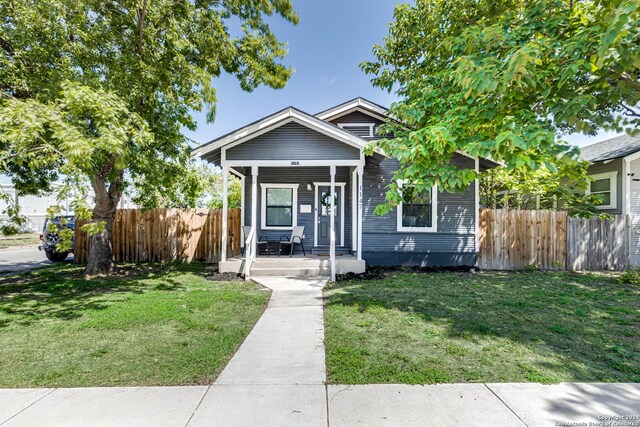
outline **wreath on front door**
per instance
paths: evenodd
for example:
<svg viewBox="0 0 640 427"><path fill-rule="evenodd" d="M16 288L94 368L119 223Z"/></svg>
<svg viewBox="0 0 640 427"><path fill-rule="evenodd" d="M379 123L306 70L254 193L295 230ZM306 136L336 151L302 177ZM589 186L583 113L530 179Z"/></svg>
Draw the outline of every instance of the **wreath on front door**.
<svg viewBox="0 0 640 427"><path fill-rule="evenodd" d="M330 196L330 192L326 192L322 195L321 200L322 206L328 208L326 209L330 209L331 205L331 202L329 198ZM334 205L337 206L338 202L337 198L337 194L334 194Z"/></svg>

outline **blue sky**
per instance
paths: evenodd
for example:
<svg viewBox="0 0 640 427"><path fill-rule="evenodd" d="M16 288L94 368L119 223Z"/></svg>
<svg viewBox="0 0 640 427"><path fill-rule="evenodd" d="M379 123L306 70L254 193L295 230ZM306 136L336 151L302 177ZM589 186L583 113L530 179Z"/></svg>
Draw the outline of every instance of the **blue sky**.
<svg viewBox="0 0 640 427"><path fill-rule="evenodd" d="M365 59L373 59L372 46L381 42L393 17L393 12L396 2L391 0L294 0L293 4L300 16L300 22L296 27L282 19L272 19L272 29L280 40L288 42L289 52L283 62L296 70L284 89L278 90L262 87L249 94L241 90L235 78L227 75L216 79L214 83L218 98L216 122L207 125L204 112L195 114L199 128L194 132L185 131L188 137L200 144L291 105L312 114L359 96L383 105L388 105L395 99L393 95L372 87L369 78L359 69L358 64Z"/></svg>
<svg viewBox="0 0 640 427"><path fill-rule="evenodd" d="M241 90L235 78L227 75L222 76L214 81L218 97L216 121L207 124L204 112L194 113L199 127L193 132L185 130L185 134L194 141L193 146L201 144L286 107L291 105L313 114L358 96L386 106L396 99L393 95L372 87L369 77L359 69L358 64L364 60L373 59L372 48L376 43L380 44L387 33L388 25L393 19L393 12L396 2L391 0L293 0L294 6L300 16L300 22L296 27L282 19L272 19L272 29L281 41L288 41L289 53L283 62L296 70L284 89L278 90L262 87L249 94ZM595 138L578 135L564 137L572 144L583 145L614 137L615 133L600 132Z"/></svg>

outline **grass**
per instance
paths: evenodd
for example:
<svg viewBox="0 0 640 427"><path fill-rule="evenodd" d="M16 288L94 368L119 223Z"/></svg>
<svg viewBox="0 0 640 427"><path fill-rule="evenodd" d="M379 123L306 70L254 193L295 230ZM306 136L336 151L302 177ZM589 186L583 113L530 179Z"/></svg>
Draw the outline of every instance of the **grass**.
<svg viewBox="0 0 640 427"><path fill-rule="evenodd" d="M39 236L38 234L30 233L25 234L21 234L13 236L8 236L4 237L0 236L0 249L5 249L11 247L15 247L34 246L40 243Z"/></svg>
<svg viewBox="0 0 640 427"><path fill-rule="evenodd" d="M241 282L214 282L204 279L204 266L196 264L159 267L150 265L128 265L110 278L85 281L79 278L80 268L72 265L58 266L26 274L0 279L0 387L53 387L211 384L237 349L266 307L269 295L256 284Z"/></svg>
<svg viewBox="0 0 640 427"><path fill-rule="evenodd" d="M495 273L463 273L442 272L426 274L392 273L382 280L352 281L333 284L325 290L326 306L326 347L328 378L331 383L361 384L371 383L526 382L553 383L563 381L640 382L640 286L619 284L614 275L553 272Z"/></svg>

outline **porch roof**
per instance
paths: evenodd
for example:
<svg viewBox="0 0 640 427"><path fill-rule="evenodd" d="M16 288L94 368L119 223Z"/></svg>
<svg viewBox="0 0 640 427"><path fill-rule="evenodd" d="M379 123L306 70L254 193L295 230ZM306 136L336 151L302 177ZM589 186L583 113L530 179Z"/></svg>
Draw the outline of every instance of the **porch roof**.
<svg viewBox="0 0 640 427"><path fill-rule="evenodd" d="M331 123L322 120L312 115L290 106L273 114L245 126L206 143L192 150L191 154L195 157L199 157L219 164L221 150L226 147L243 143L265 133L280 127L288 123L295 122L318 132L326 135L338 141L362 150L367 143L367 141Z"/></svg>

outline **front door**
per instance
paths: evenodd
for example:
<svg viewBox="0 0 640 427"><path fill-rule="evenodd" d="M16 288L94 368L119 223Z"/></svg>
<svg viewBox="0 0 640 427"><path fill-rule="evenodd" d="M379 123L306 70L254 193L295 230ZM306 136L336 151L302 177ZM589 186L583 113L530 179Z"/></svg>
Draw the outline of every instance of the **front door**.
<svg viewBox="0 0 640 427"><path fill-rule="evenodd" d="M330 186L322 186L318 186L318 200L316 200L317 225L317 243L319 246L330 245L330 222L331 218L330 207L331 201L329 197L330 190ZM335 186L334 202L336 210L335 215L335 223L336 245L342 245L341 238L341 215L343 207L341 203L342 197L342 187L338 186Z"/></svg>

